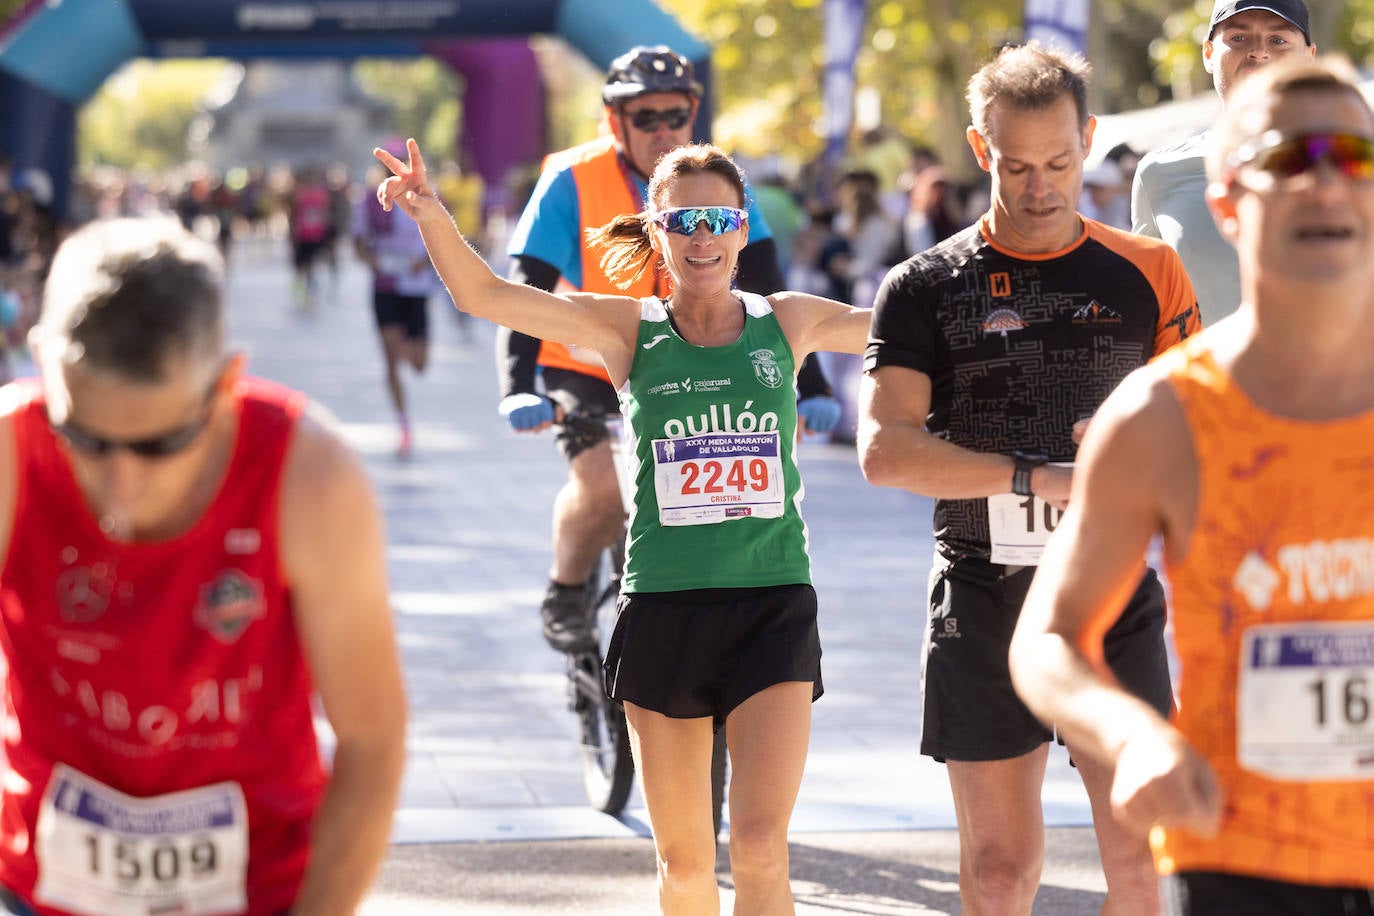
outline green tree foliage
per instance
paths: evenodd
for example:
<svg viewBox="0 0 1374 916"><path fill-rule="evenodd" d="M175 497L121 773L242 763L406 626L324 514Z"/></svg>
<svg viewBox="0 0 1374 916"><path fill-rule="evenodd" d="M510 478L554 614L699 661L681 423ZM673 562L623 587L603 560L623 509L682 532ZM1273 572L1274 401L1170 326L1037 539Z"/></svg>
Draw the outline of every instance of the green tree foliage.
<svg viewBox="0 0 1374 916"><path fill-rule="evenodd" d="M663 5L714 48L713 71L719 102L714 132L721 142L745 153L781 152L803 159L818 154L823 145L821 75L824 64L821 0L662 0ZM857 85L880 89L881 120L910 138L950 149L966 123L961 89L974 64L1011 35L1016 23L1017 0L874 0L870 5L864 40L856 64Z"/></svg>
<svg viewBox="0 0 1374 916"><path fill-rule="evenodd" d="M358 61L354 68L354 77L365 92L388 103L393 111L395 131L400 135L415 137L436 162L444 158L456 156L463 90L462 81L449 67L430 57L412 60L372 59Z"/></svg>
<svg viewBox="0 0 1374 916"><path fill-rule="evenodd" d="M730 147L749 154L780 153L805 161L822 149L820 77L824 63L822 41L822 0L658 0L688 28L713 46L713 70L717 94L716 138ZM949 162L967 164L963 135L968 116L963 94L969 75L1003 43L1021 39L1024 0L870 0L863 44L855 67L858 86L878 91L882 122L910 139L931 145ZM1093 109L1100 113L1123 111L1212 90L1198 53L1213 0L1092 0L1093 21L1088 54L1094 64ZM1369 63L1374 52L1374 0L1311 0L1314 38L1320 49L1346 52L1358 63Z"/></svg>
<svg viewBox="0 0 1374 916"><path fill-rule="evenodd" d="M222 60L180 60L156 61L141 59L132 61L110 78L79 112L78 160L81 165L107 164L123 167L166 168L186 161L188 128L233 64ZM444 65L430 58L411 60L363 60L356 64L355 76L365 91L393 105L396 133L418 138L425 147L441 157L453 154L461 109L461 81Z"/></svg>
<svg viewBox="0 0 1374 916"><path fill-rule="evenodd" d="M225 75L226 68L234 65L222 60L198 60L152 61L140 58L125 65L81 109L78 116L78 162L84 166L97 164L162 169L187 160L187 133L192 120L202 108L204 99Z"/></svg>

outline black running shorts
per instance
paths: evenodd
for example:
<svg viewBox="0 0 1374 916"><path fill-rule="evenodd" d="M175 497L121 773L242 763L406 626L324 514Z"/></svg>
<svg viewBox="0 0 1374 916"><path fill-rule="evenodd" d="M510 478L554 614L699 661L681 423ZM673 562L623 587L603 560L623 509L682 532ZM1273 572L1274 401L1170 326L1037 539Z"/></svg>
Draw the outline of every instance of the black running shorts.
<svg viewBox="0 0 1374 916"><path fill-rule="evenodd" d="M407 339L414 341L426 341L428 337L428 297L403 295L397 293L376 291L373 295L374 315L379 328L390 326L400 326L404 328Z"/></svg>
<svg viewBox="0 0 1374 916"><path fill-rule="evenodd" d="M1247 916L1374 916L1374 887L1343 888L1306 885L1233 874L1212 872L1182 872L1162 879L1163 912L1169 916L1209 916L1213 914L1243 914Z"/></svg>
<svg viewBox="0 0 1374 916"><path fill-rule="evenodd" d="M565 414L589 416L618 415L620 410L618 397L612 385L603 379L572 370L544 366L542 372L545 389L549 398L562 408ZM584 451L607 440L605 432L593 433L587 429L558 426L555 439L566 460L570 462Z"/></svg>
<svg viewBox="0 0 1374 916"><path fill-rule="evenodd" d="M619 598L616 622L604 665L608 696L675 718L712 717L717 730L736 706L770 686L788 682L812 682L813 701L822 695L816 592L811 585L798 584L757 588L704 589L675 592L624 594Z"/></svg>
<svg viewBox="0 0 1374 916"><path fill-rule="evenodd" d="M920 753L941 760L981 761L1018 758L1053 738L1053 732L1040 723L1014 692L1007 663L1010 643L1035 567L1007 567L974 557L952 561L937 555L930 575L929 614L923 663L923 727ZM1165 599L1155 571L1149 570L1118 621L1105 635L1105 658L1122 685L1167 716L1173 703L1164 638Z"/></svg>

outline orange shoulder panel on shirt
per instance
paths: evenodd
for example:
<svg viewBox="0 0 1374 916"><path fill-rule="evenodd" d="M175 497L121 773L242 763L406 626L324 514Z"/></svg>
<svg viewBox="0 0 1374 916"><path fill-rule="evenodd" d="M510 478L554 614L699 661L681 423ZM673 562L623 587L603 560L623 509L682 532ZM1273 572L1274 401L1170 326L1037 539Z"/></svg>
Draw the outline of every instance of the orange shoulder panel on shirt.
<svg viewBox="0 0 1374 916"><path fill-rule="evenodd" d="M1160 308L1159 322L1156 332L1154 355L1158 355L1177 343L1201 330L1201 318L1196 295L1181 260L1173 249L1160 240L1112 228L1096 221L1085 219L1084 223L1093 239L1138 267L1154 289Z"/></svg>

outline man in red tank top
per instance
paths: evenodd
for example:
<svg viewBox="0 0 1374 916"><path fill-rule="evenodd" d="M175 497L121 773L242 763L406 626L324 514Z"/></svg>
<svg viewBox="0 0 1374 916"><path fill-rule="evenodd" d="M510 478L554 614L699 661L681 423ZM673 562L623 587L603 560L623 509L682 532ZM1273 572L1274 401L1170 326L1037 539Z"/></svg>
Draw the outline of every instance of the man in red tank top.
<svg viewBox="0 0 1374 916"><path fill-rule="evenodd" d="M66 241L57 254L31 341L42 377L0 388L0 653L4 656L3 751L8 766L0 791L0 911L99 916L161 912L339 914L355 910L384 855L404 757L405 705L388 605L382 524L360 463L297 393L244 375L244 356L226 353L222 312L223 264L213 247L168 220L120 220L89 225ZM330 769L321 758L313 725L312 698L317 691L338 740Z"/></svg>
<svg viewBox="0 0 1374 916"><path fill-rule="evenodd" d="M1149 837L1170 914L1374 914L1374 736L1368 687L1374 663L1374 351L1374 116L1348 64L1320 59L1276 64L1247 77L1232 96L1207 152L1208 203L1221 231L1239 252L1242 299L1239 310L1127 378L1091 421L1066 512L1045 553L1010 648L1011 670L1019 692L1040 718L1054 721L1080 752L1114 768L1111 803L1121 823ZM1171 722L1124 692L1107 673L1102 638L1140 574L1142 555L1155 534L1163 538L1179 663L1178 709Z"/></svg>

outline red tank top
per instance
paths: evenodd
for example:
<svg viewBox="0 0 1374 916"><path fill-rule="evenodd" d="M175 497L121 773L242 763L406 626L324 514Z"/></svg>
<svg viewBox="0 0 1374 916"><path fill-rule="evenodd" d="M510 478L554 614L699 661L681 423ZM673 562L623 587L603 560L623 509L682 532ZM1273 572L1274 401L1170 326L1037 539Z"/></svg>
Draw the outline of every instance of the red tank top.
<svg viewBox="0 0 1374 916"><path fill-rule="evenodd" d="M301 242L320 242L327 238L329 226L329 200L328 191L321 186L309 185L298 189L293 202L293 228L295 239Z"/></svg>
<svg viewBox="0 0 1374 916"><path fill-rule="evenodd" d="M225 478L205 513L188 531L166 542L113 543L100 532L48 423L41 391L29 383L11 403L17 455L17 500L11 544L0 577L0 649L9 666L5 674L3 745L9 764L0 795L0 883L31 901L39 871L36 829L45 794L58 763L130 797L143 798L226 782L240 786L247 816L247 913L280 913L292 905L307 861L310 826L326 781L312 720L312 687L295 626L287 582L279 561L279 494L285 453L306 398L261 380L246 380L236 392L241 406L238 436ZM160 865L165 872L175 864L169 854Z"/></svg>

